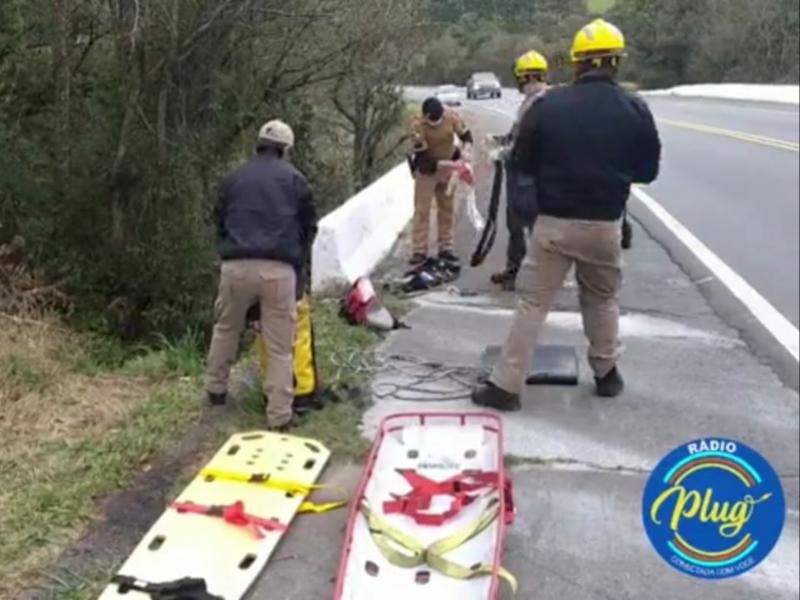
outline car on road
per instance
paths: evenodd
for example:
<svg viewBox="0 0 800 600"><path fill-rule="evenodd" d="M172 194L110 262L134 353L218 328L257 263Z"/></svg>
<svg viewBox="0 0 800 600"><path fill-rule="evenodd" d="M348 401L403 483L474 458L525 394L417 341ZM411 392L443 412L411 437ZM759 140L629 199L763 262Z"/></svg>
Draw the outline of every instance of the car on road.
<svg viewBox="0 0 800 600"><path fill-rule="evenodd" d="M439 99L444 104L448 106L460 106L462 97L459 89L454 85L445 85L435 89L435 97Z"/></svg>
<svg viewBox="0 0 800 600"><path fill-rule="evenodd" d="M466 94L468 99L478 99L482 97L495 98L500 98L502 95L502 87L498 78L494 73L488 72L479 72L471 75L466 84Z"/></svg>

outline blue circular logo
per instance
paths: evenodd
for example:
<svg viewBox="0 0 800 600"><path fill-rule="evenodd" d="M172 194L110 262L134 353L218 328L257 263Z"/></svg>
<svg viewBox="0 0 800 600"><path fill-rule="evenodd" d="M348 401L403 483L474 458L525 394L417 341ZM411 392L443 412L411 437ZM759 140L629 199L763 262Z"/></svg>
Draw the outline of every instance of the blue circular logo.
<svg viewBox="0 0 800 600"><path fill-rule="evenodd" d="M752 569L769 555L781 535L785 518L785 499L779 478L768 462L754 450L738 442L725 439L696 440L676 449L658 464L646 485L643 501L643 520L648 537L661 557L677 570L699 578L722 579L740 575Z"/></svg>

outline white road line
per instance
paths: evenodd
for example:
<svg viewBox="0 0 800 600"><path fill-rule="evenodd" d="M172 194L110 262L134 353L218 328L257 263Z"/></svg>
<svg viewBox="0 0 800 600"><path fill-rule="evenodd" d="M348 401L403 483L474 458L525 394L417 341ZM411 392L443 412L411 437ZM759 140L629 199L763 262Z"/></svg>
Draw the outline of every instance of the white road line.
<svg viewBox="0 0 800 600"><path fill-rule="evenodd" d="M793 357L796 361L800 361L800 331L739 275L666 210L662 205L640 188L634 187L632 192L734 295Z"/></svg>

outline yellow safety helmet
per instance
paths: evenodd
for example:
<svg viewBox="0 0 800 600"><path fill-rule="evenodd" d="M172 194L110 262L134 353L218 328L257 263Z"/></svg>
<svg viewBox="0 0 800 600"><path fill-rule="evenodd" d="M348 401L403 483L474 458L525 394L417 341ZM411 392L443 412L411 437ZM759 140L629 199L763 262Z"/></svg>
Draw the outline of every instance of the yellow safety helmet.
<svg viewBox="0 0 800 600"><path fill-rule="evenodd" d="M515 63L513 69L514 76L518 80L522 79L526 74L535 73L545 74L549 67L547 59L540 53L532 49L518 58Z"/></svg>
<svg viewBox="0 0 800 600"><path fill-rule="evenodd" d="M621 31L614 25L602 19L598 18L580 30L575 36L571 53L572 62L577 62L606 57L623 56L625 48L625 38Z"/></svg>

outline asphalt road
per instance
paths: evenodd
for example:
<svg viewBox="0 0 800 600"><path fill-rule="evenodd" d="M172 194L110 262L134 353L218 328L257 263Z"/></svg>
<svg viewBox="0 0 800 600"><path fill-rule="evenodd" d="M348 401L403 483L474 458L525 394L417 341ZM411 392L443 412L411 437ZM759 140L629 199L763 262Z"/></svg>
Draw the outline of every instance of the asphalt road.
<svg viewBox="0 0 800 600"><path fill-rule="evenodd" d="M661 176L648 192L797 327L800 314L800 235L798 231L800 186L797 144L800 134L797 108L731 102L662 98L650 98L649 103L657 119L664 146L664 156ZM791 145L773 144L772 140L795 143L794 150Z"/></svg>

